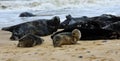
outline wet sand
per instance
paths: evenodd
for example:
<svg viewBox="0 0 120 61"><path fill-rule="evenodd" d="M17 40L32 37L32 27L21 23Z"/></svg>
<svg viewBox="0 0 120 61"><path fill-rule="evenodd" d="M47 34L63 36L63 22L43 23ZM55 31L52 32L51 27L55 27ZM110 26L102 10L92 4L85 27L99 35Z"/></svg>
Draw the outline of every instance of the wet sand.
<svg viewBox="0 0 120 61"><path fill-rule="evenodd" d="M52 44L52 39L51 41L50 36L43 37L41 37L45 39L44 43L41 45L36 46L29 48L18 48L17 45L18 41L12 41L8 38L11 36L11 33L4 31L0 31L0 61L120 61L120 40L100 40L92 41L94 40L83 41L79 41L77 44L73 45L64 45L61 47L54 48Z"/></svg>

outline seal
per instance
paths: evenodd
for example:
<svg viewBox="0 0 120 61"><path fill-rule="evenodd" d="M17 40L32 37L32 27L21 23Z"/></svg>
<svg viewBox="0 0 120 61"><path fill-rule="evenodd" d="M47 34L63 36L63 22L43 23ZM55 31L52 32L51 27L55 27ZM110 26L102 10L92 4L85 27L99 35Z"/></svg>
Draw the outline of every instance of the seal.
<svg viewBox="0 0 120 61"><path fill-rule="evenodd" d="M67 45L76 44L77 42L81 37L81 32L77 29L75 29L71 32L64 32L54 35L53 39L52 37L54 47L61 47L61 45Z"/></svg>
<svg viewBox="0 0 120 61"><path fill-rule="evenodd" d="M23 12L18 16L21 17L30 17L37 16L29 12Z"/></svg>
<svg viewBox="0 0 120 61"><path fill-rule="evenodd" d="M60 24L59 28L62 29L63 29L69 25L71 25L78 22L87 21L88 19L88 17L86 16L79 17L75 18L73 17L69 14L70 15L66 15L66 19Z"/></svg>
<svg viewBox="0 0 120 61"><path fill-rule="evenodd" d="M81 25L84 23L92 22L96 23L95 22L100 26L100 28L110 24L116 22L120 20L120 17L113 15L107 14L103 14L99 16L89 17L85 16L79 17L72 17L71 15L67 15L65 20L60 24L60 28L62 29L63 27L63 29L70 25L72 25L76 23L78 24L78 22L80 26Z"/></svg>
<svg viewBox="0 0 120 61"><path fill-rule="evenodd" d="M22 37L27 34L31 34L41 36L46 36L52 34L54 32L56 32L60 24L60 18L57 16L56 16L51 19L41 19L28 22L23 23L8 27L3 27L2 30L6 31L10 31L12 34L10 38L12 40L17 40L21 38Z"/></svg>
<svg viewBox="0 0 120 61"><path fill-rule="evenodd" d="M37 45L41 45L42 44L44 40L41 38L35 35L30 34L26 34L28 35L24 35L21 39L20 37L19 42L17 46L18 47L32 47Z"/></svg>

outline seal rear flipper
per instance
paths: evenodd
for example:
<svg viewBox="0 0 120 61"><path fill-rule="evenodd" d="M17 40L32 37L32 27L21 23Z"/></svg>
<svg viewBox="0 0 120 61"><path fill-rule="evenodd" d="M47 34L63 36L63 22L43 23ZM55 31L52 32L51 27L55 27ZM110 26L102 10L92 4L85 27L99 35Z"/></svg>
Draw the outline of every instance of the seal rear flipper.
<svg viewBox="0 0 120 61"><path fill-rule="evenodd" d="M8 31L10 28L11 27L4 27L0 30Z"/></svg>
<svg viewBox="0 0 120 61"><path fill-rule="evenodd" d="M14 29L19 27L17 26L10 26L8 27L4 27L0 30L8 31L12 32L13 30Z"/></svg>

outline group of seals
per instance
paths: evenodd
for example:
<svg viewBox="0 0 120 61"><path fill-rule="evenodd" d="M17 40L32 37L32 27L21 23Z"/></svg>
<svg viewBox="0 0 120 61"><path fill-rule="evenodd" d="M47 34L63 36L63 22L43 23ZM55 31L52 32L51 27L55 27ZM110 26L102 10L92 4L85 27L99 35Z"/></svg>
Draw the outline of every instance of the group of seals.
<svg viewBox="0 0 120 61"><path fill-rule="evenodd" d="M76 28L80 30L82 34L81 40L90 40L105 39L119 39L120 37L120 28L119 30L120 24L119 26L120 22L120 17L118 16L107 14L103 14L99 16L91 17L83 16L79 18L74 18L70 15L66 16L66 20L64 21L60 24L60 28L63 27L64 29L65 30L55 33L58 34L64 32L70 32L74 29L76 29Z"/></svg>
<svg viewBox="0 0 120 61"><path fill-rule="evenodd" d="M51 19L41 19L28 22L23 23L16 25L7 27L3 27L2 30L11 32L12 34L10 38L12 40L19 40L18 47L31 47L42 43L43 41L44 40L38 37L35 36L46 36L52 34L54 32L56 32L60 24L60 18L57 16L56 16Z"/></svg>
<svg viewBox="0 0 120 61"><path fill-rule="evenodd" d="M12 40L19 40L18 47L30 47L41 44L43 41L43 39L37 36L46 36L52 34L51 36L51 38L53 41L54 48L55 47L60 47L61 45L65 45L76 44L78 40L90 40L107 39L119 39L120 37L120 17L115 16L113 15L107 14L103 14L103 15L92 17L83 16L78 18L75 18L70 15L68 15L66 16L66 20L61 23L60 22L60 18L57 16L56 16L51 19L41 19L29 22L27 22L12 26L8 27L5 27L1 29L3 30L12 32L12 36L9 38ZM27 17L36 16L33 14L28 12L24 12L22 13L21 13L19 17ZM57 31L57 29L65 29L61 31L56 32ZM51 34L54 32L55 32L57 33Z"/></svg>
<svg viewBox="0 0 120 61"><path fill-rule="evenodd" d="M64 32L54 35L54 34L50 37L53 39L53 43L54 47L61 47L61 45L65 45L76 44L77 42L81 37L81 32L77 29L75 29L71 32Z"/></svg>
<svg viewBox="0 0 120 61"><path fill-rule="evenodd" d="M70 15L68 15L66 16L66 20L61 23L59 28L61 29L62 28L65 30L59 31L57 32L52 35L51 38L53 39L53 43L56 47L56 43L59 47L59 43L61 47L62 43L64 44L63 41L64 39L64 43L66 39L64 38L62 38L63 35L60 34L65 33L63 34L70 32L71 32L75 29L77 29L81 32L81 36L80 40L91 40L106 39L119 39L120 37L120 28L119 30L120 26L120 17L119 17L112 15L108 14L104 14L99 16L93 17L91 17L83 16L79 18L74 18ZM66 36L68 36L67 33ZM58 39L59 41L59 42L57 41ZM58 37L59 34L59 39ZM61 39L60 38L61 35ZM62 41L60 40L62 39Z"/></svg>

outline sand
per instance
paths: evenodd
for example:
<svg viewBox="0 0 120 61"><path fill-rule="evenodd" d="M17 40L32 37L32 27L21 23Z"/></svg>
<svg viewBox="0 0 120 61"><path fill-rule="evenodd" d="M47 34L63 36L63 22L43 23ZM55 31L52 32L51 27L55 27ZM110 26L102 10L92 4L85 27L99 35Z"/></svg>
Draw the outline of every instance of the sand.
<svg viewBox="0 0 120 61"><path fill-rule="evenodd" d="M120 61L120 40L100 40L92 41L94 40L83 41L79 41L77 44L73 45L64 45L61 47L54 48L52 44L52 40L50 39L50 35L45 37L41 37L45 39L45 42L41 45L36 46L29 48L21 48L17 47L17 45L18 41L12 41L8 38L12 35L10 34L12 33L4 31L0 31L0 61Z"/></svg>

